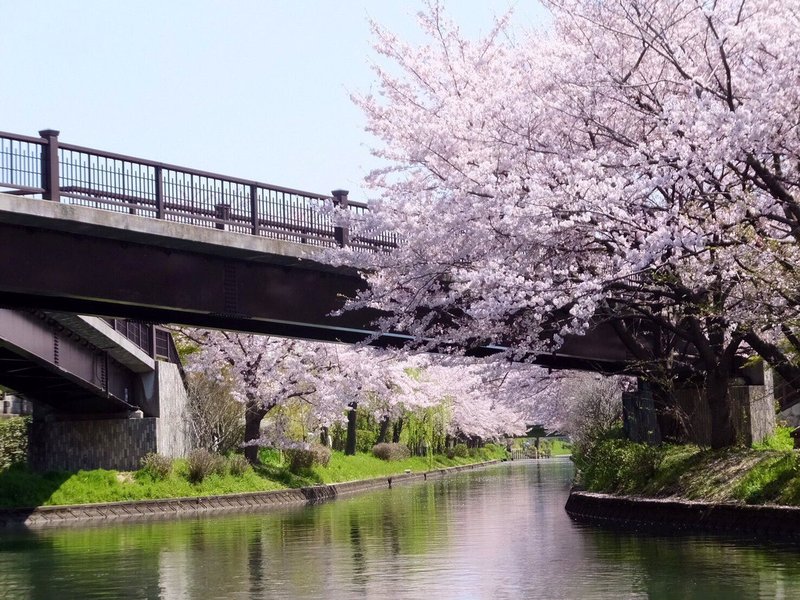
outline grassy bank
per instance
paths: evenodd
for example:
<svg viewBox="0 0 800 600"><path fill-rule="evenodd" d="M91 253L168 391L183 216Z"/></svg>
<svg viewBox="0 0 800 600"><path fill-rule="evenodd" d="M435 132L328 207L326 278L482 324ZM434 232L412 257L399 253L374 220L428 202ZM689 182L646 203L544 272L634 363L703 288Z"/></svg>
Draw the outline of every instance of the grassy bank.
<svg viewBox="0 0 800 600"><path fill-rule="evenodd" d="M235 476L228 471L210 475L198 483L189 482L188 463L184 460L174 460L172 472L163 479L155 478L146 471L122 472L107 470L80 471L76 473L59 473L37 474L18 466L0 470L0 508L41 506L200 496L282 489L373 478L398 474L407 471L420 472L432 469L468 464L505 457L505 449L490 445L464 458L452 458L436 455L430 460L425 457L415 457L399 461L383 461L369 454L347 456L335 451L326 467L317 465L293 474L279 452L262 451L263 465Z"/></svg>
<svg viewBox="0 0 800 600"><path fill-rule="evenodd" d="M754 504L800 505L800 454L792 449L788 430L780 430L773 438L755 448L734 447L721 450L709 450L690 445L665 445L653 447L617 439L605 440L584 452L574 457L578 471L578 484L590 491L661 498L666 497L715 502L732 502Z"/></svg>

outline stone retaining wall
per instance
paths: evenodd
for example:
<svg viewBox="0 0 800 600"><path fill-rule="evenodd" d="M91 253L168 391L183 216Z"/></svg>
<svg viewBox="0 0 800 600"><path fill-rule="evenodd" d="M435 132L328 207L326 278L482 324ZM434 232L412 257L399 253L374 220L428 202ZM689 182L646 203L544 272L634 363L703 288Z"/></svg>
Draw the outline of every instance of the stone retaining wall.
<svg viewBox="0 0 800 600"><path fill-rule="evenodd" d="M29 440L29 463L33 469L40 472L89 470L100 468L127 471L139 469L142 457L149 452L157 452L157 417L148 417L136 419L102 419L79 421L47 421L34 419L31 425Z"/></svg>
<svg viewBox="0 0 800 600"><path fill-rule="evenodd" d="M568 514L575 520L611 526L640 529L644 528L666 533L677 531L697 531L743 533L752 533L779 537L800 539L800 507L756 505L723 504L669 499L652 499L616 496L572 490L565 508Z"/></svg>
<svg viewBox="0 0 800 600"><path fill-rule="evenodd" d="M495 464L500 461L495 460L476 464L445 468L421 473L411 473L365 480L293 489L214 496L63 506L49 506L15 509L0 509L0 527L28 526L35 527L129 520L149 520L228 512L260 511L266 509L317 503L341 496L371 489L390 488L394 485L445 476L449 474Z"/></svg>

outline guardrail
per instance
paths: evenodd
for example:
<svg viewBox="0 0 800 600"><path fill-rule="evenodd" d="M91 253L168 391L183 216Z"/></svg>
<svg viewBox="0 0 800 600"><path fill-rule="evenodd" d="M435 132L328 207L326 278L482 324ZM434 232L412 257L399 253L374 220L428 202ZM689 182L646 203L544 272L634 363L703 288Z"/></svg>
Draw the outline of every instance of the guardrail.
<svg viewBox="0 0 800 600"><path fill-rule="evenodd" d="M346 246L365 251L385 250L397 245L393 233L369 231L359 227L357 217L350 227L336 226L329 213L320 209L329 201L356 217L367 213L367 204L349 201L347 190L336 190L329 196L272 185L69 144L61 143L56 130L41 130L39 138L0 131L0 191L134 215L326 247Z"/></svg>
<svg viewBox="0 0 800 600"><path fill-rule="evenodd" d="M163 360L174 363L180 366L181 362L178 351L169 329L149 323L127 319L103 318L108 324L154 359Z"/></svg>

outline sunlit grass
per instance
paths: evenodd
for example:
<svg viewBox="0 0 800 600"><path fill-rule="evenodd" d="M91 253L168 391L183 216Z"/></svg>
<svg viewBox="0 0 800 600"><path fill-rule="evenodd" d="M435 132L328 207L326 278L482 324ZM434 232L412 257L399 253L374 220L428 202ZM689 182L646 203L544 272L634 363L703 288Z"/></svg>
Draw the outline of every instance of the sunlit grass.
<svg viewBox="0 0 800 600"><path fill-rule="evenodd" d="M693 500L758 504L800 505L800 470L797 451L791 450L777 450L772 448L784 448L786 444L780 433L774 440L768 441L756 448L735 447L718 450L703 449L692 445L665 445L648 450L646 446L623 440L608 440L601 442L576 461L582 466L578 478L579 483L591 491L637 495L649 497L673 497Z"/></svg>
<svg viewBox="0 0 800 600"><path fill-rule="evenodd" d="M72 473L58 473L38 474L18 466L0 471L0 507L24 507L111 502L152 499L190 497L275 490L396 475L408 470L415 472L467 464L505 457L505 451L498 446L479 450L472 457L449 459L445 456L415 457L400 461L386 462L364 453L346 457L340 452L334 452L327 467L316 466L304 472L291 473L278 452L268 451L261 453L263 465L237 476L229 474L212 474L199 483L191 483L188 479L188 468L185 460L176 460L170 476L159 480L143 471L128 473L102 469Z"/></svg>

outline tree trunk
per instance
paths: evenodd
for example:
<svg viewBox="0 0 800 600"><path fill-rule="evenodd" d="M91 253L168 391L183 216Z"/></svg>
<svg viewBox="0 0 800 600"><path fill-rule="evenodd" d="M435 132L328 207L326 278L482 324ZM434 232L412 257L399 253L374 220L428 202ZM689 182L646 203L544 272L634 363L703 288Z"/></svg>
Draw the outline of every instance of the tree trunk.
<svg viewBox="0 0 800 600"><path fill-rule="evenodd" d="M256 440L260 437L260 423L269 410L262 407L255 401L247 401L245 411L245 443ZM244 446L244 456L250 464L255 465L261 464L258 457L258 446Z"/></svg>
<svg viewBox="0 0 800 600"><path fill-rule="evenodd" d="M393 443L399 443L402 430L404 422L402 416L393 424L393 430L392 439Z"/></svg>
<svg viewBox="0 0 800 600"><path fill-rule="evenodd" d="M705 378L705 392L710 413L711 433L710 439L711 447L716 449L731 446L736 443L736 436L733 426L731 410L731 399L729 391L730 373L728 369L721 366L716 369L712 369Z"/></svg>
<svg viewBox="0 0 800 600"><path fill-rule="evenodd" d="M320 443L325 446L330 447L330 435L328 427L322 427L320 435Z"/></svg>
<svg viewBox="0 0 800 600"><path fill-rule="evenodd" d="M356 418L357 402L353 402L349 404L351 409L348 413L347 418L347 434L345 446L345 455L355 455L356 451Z"/></svg>
<svg viewBox="0 0 800 600"><path fill-rule="evenodd" d="M377 439L376 444L385 443L388 437L388 431L390 423L390 420L388 416L386 416L381 419L380 424L379 434Z"/></svg>

